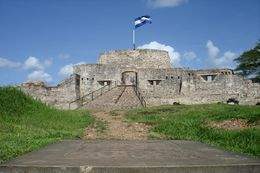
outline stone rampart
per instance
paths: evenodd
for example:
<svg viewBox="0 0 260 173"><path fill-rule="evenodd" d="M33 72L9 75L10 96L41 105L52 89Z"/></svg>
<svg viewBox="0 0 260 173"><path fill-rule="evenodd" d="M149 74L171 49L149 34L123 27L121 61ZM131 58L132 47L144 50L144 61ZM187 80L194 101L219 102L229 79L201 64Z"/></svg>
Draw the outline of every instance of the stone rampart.
<svg viewBox="0 0 260 173"><path fill-rule="evenodd" d="M69 109L69 103L77 98L79 98L79 76L77 75L72 75L71 77L63 81L59 84L56 86L47 86L42 82L28 82L24 83L19 86L25 93L27 93L36 99L40 99L42 102L46 103L51 106L57 107L58 108Z"/></svg>
<svg viewBox="0 0 260 173"><path fill-rule="evenodd" d="M228 70L222 70L226 73L217 73L213 70L211 74L209 69L203 73L194 71L186 71L181 75L175 71L172 71L172 73L161 72L162 75L156 79L160 80L159 84L144 83L144 85L140 86L143 94L150 105L171 104L174 102L179 102L185 104L215 103L220 102L226 103L229 98L234 98L238 100L240 104L249 104L254 105L260 101L260 85L247 80L240 76L234 75ZM144 76L151 78L152 73L146 70ZM163 79L163 73L165 73L165 79ZM160 74L160 73L156 73L157 77ZM168 75L166 78L166 74ZM206 77L210 76L210 78Z"/></svg>

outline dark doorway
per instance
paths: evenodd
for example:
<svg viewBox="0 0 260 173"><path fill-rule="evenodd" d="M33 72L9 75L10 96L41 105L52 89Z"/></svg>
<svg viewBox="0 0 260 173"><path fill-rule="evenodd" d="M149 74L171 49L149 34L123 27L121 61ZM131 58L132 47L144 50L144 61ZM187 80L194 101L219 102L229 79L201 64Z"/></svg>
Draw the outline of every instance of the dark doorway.
<svg viewBox="0 0 260 173"><path fill-rule="evenodd" d="M137 73L133 71L126 71L122 73L122 84L125 85L137 85Z"/></svg>

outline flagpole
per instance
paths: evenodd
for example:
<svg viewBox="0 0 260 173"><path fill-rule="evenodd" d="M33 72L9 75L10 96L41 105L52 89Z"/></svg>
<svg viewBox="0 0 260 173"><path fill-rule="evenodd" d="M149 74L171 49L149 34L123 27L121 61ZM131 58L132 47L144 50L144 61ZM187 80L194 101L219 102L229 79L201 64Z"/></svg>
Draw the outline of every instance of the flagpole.
<svg viewBox="0 0 260 173"><path fill-rule="evenodd" d="M135 51L135 27L133 30L133 48Z"/></svg>

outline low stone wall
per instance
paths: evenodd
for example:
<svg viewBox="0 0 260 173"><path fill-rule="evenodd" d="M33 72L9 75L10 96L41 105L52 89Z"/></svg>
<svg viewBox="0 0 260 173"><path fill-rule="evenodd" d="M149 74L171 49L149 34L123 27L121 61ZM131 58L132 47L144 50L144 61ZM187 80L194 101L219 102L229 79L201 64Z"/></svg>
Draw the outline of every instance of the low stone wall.
<svg viewBox="0 0 260 173"><path fill-rule="evenodd" d="M20 85L21 90L30 95L36 99L40 99L42 102L46 103L51 106L62 109L69 109L69 103L77 98L79 98L79 76L77 75L72 75L71 77L63 81L59 84L56 86L47 86L42 82L30 82L24 83ZM76 107L75 103L73 106Z"/></svg>

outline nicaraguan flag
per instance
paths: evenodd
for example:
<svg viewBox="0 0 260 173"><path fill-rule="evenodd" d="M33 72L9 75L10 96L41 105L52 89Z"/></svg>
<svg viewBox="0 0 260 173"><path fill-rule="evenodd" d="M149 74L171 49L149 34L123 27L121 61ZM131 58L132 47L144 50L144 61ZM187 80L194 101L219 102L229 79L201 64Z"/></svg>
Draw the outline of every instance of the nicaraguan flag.
<svg viewBox="0 0 260 173"><path fill-rule="evenodd" d="M135 19L135 28L137 28L147 23L150 23L151 25L152 21L152 20L150 16L148 15L144 15L146 16L142 16Z"/></svg>

